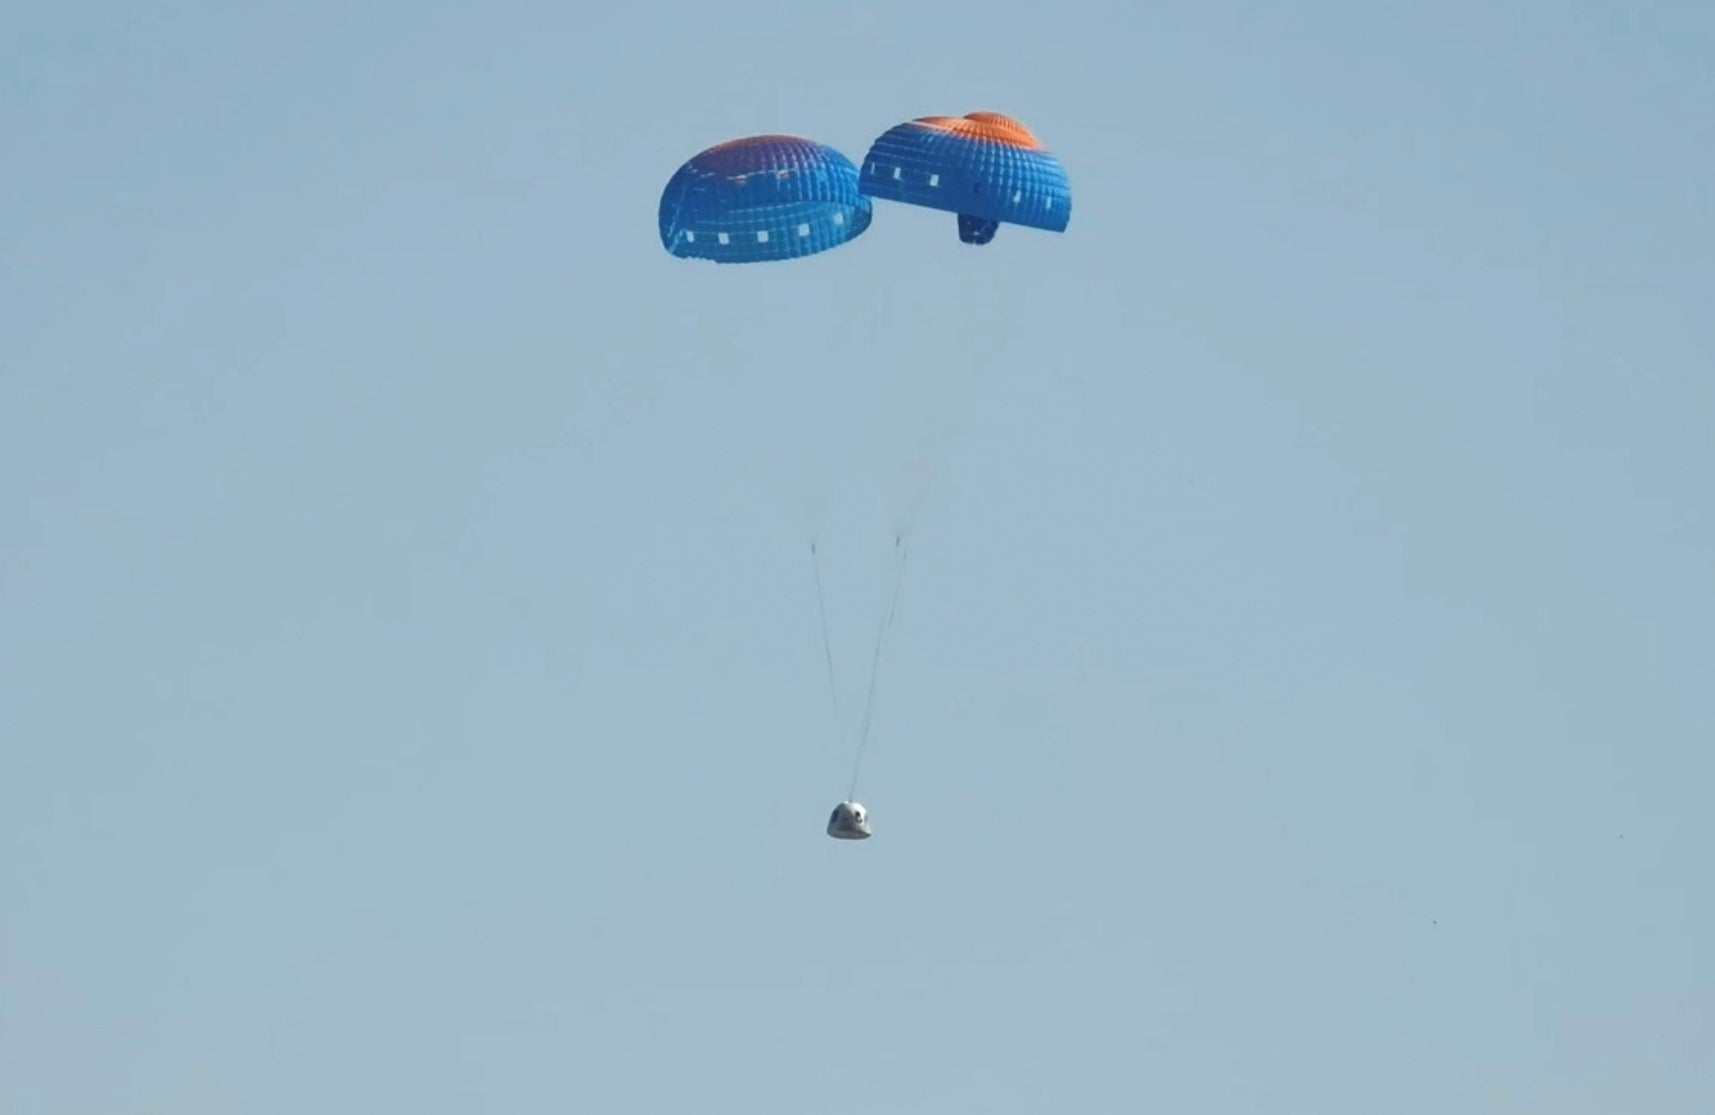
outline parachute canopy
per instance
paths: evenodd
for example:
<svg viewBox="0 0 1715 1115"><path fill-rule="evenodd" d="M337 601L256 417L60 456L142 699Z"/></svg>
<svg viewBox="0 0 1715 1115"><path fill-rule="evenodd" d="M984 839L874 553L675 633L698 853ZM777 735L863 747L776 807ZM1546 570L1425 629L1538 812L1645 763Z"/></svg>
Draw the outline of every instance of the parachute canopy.
<svg viewBox="0 0 1715 1115"><path fill-rule="evenodd" d="M870 225L873 205L859 190L857 167L838 150L805 138L787 135L759 135L732 140L706 149L683 164L668 182L661 197L658 222L662 244L673 256L725 263L747 263L789 259L815 254L841 245L861 235Z"/></svg>
<svg viewBox="0 0 1715 1115"><path fill-rule="evenodd" d="M967 244L987 244L1004 222L1062 233L1069 223L1072 199L1068 178L1057 157L1044 148L1024 124L996 112L974 112L962 117L927 116L897 125L878 137L866 155L859 182L862 191L872 197L958 213L959 238Z"/></svg>

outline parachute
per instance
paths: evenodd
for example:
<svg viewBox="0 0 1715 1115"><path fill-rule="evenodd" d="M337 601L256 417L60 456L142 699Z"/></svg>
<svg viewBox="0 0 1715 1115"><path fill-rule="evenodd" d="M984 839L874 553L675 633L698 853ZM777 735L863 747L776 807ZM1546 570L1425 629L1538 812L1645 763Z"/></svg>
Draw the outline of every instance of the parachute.
<svg viewBox="0 0 1715 1115"><path fill-rule="evenodd" d="M1063 233L1070 220L1072 200L1068 178L1058 158L1046 149L1024 124L997 112L972 112L963 117L926 116L894 126L874 141L864 160L858 186L867 196L956 213L960 241L976 245L989 244L1003 222Z"/></svg>
<svg viewBox="0 0 1715 1115"><path fill-rule="evenodd" d="M794 259L829 250L855 239L870 226L872 201L859 191L857 167L839 151L809 139L788 135L758 135L731 140L706 149L685 162L667 182L660 200L658 223L662 245L672 256L724 263L748 263Z"/></svg>
<svg viewBox="0 0 1715 1115"><path fill-rule="evenodd" d="M925 116L892 127L873 142L860 168L834 148L804 137L782 134L748 136L709 147L682 164L667 182L659 202L658 225L661 244L672 257L726 263L751 263L794 259L832 250L862 235L871 226L874 198L955 213L960 241L977 246L991 242L1003 223L1063 233L1070 221L1072 202L1069 180L1059 161L1022 123L995 112L974 112L962 117ZM827 820L827 836L842 841L863 841L875 835L871 814L856 798L875 707L877 677L899 605L916 506L894 532L895 569L886 611L876 631L846 793ZM837 723L841 715L816 536L811 534L809 548L832 710Z"/></svg>

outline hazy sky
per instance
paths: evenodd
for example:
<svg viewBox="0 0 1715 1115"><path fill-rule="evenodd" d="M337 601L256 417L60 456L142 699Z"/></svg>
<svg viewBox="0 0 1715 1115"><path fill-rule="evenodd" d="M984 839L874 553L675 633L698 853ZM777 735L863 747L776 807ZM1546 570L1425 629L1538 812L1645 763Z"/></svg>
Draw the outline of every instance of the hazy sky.
<svg viewBox="0 0 1715 1115"><path fill-rule="evenodd" d="M14 5L0 30L0 1110L9 1115L603 1112L1305 1115L1701 1115L1715 1109L1715 838L1715 7L1689 3L1287 3L227 4ZM697 149L744 133L799 132L859 157L894 122L985 109L1017 115L1063 158L1076 199L1065 235L1009 227L982 249L959 244L951 215L882 202L859 241L799 262L727 268L667 256L654 228L661 185ZM897 527L921 496L860 788L878 835L851 845L821 831L845 784ZM841 703L830 704L807 545L819 538Z"/></svg>

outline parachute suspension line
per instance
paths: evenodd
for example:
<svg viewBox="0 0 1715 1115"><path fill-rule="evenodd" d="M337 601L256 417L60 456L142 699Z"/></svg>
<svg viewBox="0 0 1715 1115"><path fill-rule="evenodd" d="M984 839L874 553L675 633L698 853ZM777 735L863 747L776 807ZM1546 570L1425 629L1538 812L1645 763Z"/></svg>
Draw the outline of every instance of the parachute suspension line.
<svg viewBox="0 0 1715 1115"><path fill-rule="evenodd" d="M896 535L895 544L899 556L893 588L888 610L878 632L872 656L871 672L850 785L847 796L848 800L854 799L863 757L872 721L877 679L884 641L893 623L898 604L909 551L904 535Z"/></svg>
<svg viewBox="0 0 1715 1115"><path fill-rule="evenodd" d="M826 614L824 593L819 571L818 549L816 541L812 539L810 543L810 549L822 638L831 698L837 714L838 707L837 690L831 651L831 642Z"/></svg>

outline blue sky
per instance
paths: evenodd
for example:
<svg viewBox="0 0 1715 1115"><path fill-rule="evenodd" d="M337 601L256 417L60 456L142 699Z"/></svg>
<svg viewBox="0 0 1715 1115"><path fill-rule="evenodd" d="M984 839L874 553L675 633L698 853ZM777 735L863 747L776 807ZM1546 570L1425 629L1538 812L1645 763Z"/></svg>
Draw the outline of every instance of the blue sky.
<svg viewBox="0 0 1715 1115"><path fill-rule="evenodd" d="M724 1112L1686 1113L1715 1108L1715 921L1708 812L1715 732L1715 376L1715 9L1662 3L852 5L168 4L31 4L9 14L0 63L0 1110L24 1113ZM653 223L660 186L697 149L750 132L806 133L853 156L900 119L983 109L1019 116L1064 160L1076 197L1065 235L1009 228L980 250L958 243L951 216L879 202L872 230L846 248L789 264L726 269L668 257ZM888 592L894 529L921 498L860 786L877 838L836 844L821 826L845 788L870 643ZM819 537L842 705L830 711L807 544Z"/></svg>

